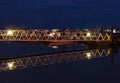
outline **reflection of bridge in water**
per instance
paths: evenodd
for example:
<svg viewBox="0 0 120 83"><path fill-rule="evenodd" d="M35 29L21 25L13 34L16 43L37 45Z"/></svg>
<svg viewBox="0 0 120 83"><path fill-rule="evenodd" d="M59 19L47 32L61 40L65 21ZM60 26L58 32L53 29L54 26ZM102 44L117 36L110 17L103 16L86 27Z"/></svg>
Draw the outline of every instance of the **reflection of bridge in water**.
<svg viewBox="0 0 120 83"><path fill-rule="evenodd" d="M13 58L7 59L1 59L0 64L0 71L4 71L18 69L26 68L28 67L40 65L47 65L60 63L65 62L80 61L78 60L90 59L102 57L106 56L111 55L111 49L95 49L91 50L84 50L78 51L58 53L41 55L27 56Z"/></svg>
<svg viewBox="0 0 120 83"><path fill-rule="evenodd" d="M87 30L89 29L81 30L68 30L70 29L60 30L56 29L52 30L43 30L39 29L31 30L14 29L10 30L11 29L5 30L0 30L0 41L5 41L22 42L34 42L51 43L52 41L52 44L49 44L50 47L55 46L59 44L64 44L69 43L67 44L78 42L85 44L91 45L93 48L93 45L104 45L102 46L109 44L119 44L120 40L120 32L116 32L114 28L113 30L111 26L111 30L107 31L108 30ZM89 59L96 58L104 56L107 56L111 54L111 50L109 49L96 49L92 50L87 50L71 52L67 52L54 54L49 54L38 56L32 56L22 57L7 59L1 59L0 64L0 71L4 71L18 69L26 68L30 66L43 65L55 64L57 63L66 62L77 61L83 59ZM53 47L55 48L57 47Z"/></svg>
<svg viewBox="0 0 120 83"><path fill-rule="evenodd" d="M0 41L6 41L23 42L52 42L56 43L71 42L79 42L87 44L93 43L91 44L105 44L105 45L107 44L116 43L120 42L120 31L116 31L116 29L113 29L113 27L109 27L112 29L105 30L99 29L85 29L77 30L63 29L65 30L54 29L50 30L46 29L32 29L34 30L28 29L29 30L23 29L12 29L4 30L0 30Z"/></svg>

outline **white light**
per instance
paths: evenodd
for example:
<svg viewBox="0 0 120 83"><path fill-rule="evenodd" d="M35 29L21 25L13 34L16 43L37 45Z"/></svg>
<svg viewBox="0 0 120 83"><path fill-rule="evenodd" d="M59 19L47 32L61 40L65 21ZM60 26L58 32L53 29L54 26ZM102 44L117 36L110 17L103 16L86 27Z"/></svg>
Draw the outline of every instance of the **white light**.
<svg viewBox="0 0 120 83"><path fill-rule="evenodd" d="M57 46L52 46L52 48L57 49L59 47Z"/></svg>
<svg viewBox="0 0 120 83"><path fill-rule="evenodd" d="M57 29L53 29L50 31L56 32L60 30Z"/></svg>
<svg viewBox="0 0 120 83"><path fill-rule="evenodd" d="M113 29L113 33L116 33L116 29Z"/></svg>
<svg viewBox="0 0 120 83"><path fill-rule="evenodd" d="M91 57L91 53L89 51L87 54L86 52L86 56L89 60Z"/></svg>
<svg viewBox="0 0 120 83"><path fill-rule="evenodd" d="M8 36L12 36L13 35L13 31L12 30L8 30L7 33Z"/></svg>
<svg viewBox="0 0 120 83"><path fill-rule="evenodd" d="M55 33L50 33L49 35L50 37L54 37Z"/></svg>
<svg viewBox="0 0 120 83"><path fill-rule="evenodd" d="M91 36L91 33L89 31L86 36L89 37Z"/></svg>
<svg viewBox="0 0 120 83"><path fill-rule="evenodd" d="M11 70L15 68L14 63L15 62L8 62L7 64L9 69Z"/></svg>

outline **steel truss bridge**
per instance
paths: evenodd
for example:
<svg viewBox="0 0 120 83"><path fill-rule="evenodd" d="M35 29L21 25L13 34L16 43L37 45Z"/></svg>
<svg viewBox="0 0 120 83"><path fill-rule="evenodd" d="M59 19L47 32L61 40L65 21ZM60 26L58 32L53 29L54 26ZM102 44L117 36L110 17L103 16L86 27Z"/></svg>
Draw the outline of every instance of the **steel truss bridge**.
<svg viewBox="0 0 120 83"><path fill-rule="evenodd" d="M21 69L34 66L43 65L47 65L61 63L66 62L66 63L74 61L77 61L85 59L90 59L102 57L107 56L111 54L111 49L95 49L93 50L85 50L79 51L67 52L50 54L31 56L26 56L13 58L5 59L1 59L0 62L0 71L3 72L1 71L6 71L18 69Z"/></svg>
<svg viewBox="0 0 120 83"><path fill-rule="evenodd" d="M44 41L51 42L65 42L66 40L66 42L70 41L68 42L73 41L82 41L80 42L84 41L82 42L88 41L86 42L90 41L101 42L101 41L103 42L107 41L105 42L109 42L111 40L110 37L111 39L110 33L106 32L102 32L93 30L89 31L91 30L67 30L69 29L63 30L43 30L45 29L41 30L42 29L27 30L17 29L19 30L15 29L14 30L12 29L13 30L7 29L9 30L0 30L0 41L16 41L20 42L18 41L22 42L20 41L34 42L38 41L39 42L46 42Z"/></svg>

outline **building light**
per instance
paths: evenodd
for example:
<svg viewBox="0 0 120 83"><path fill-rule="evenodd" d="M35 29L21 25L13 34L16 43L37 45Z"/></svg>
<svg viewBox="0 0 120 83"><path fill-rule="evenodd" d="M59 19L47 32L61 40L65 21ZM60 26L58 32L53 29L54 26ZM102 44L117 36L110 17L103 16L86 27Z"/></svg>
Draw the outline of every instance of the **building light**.
<svg viewBox="0 0 120 83"><path fill-rule="evenodd" d="M55 32L59 31L59 29L53 29L50 31Z"/></svg>
<svg viewBox="0 0 120 83"><path fill-rule="evenodd" d="M116 29L113 29L113 33L116 33Z"/></svg>
<svg viewBox="0 0 120 83"><path fill-rule="evenodd" d="M7 30L7 35L9 36L13 36L13 30Z"/></svg>

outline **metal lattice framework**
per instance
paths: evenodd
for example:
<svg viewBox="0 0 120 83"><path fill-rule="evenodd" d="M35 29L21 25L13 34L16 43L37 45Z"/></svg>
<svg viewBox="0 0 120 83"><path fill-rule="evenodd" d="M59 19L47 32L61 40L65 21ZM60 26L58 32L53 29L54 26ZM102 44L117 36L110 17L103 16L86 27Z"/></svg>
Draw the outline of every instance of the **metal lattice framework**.
<svg viewBox="0 0 120 83"><path fill-rule="evenodd" d="M42 65L56 64L58 63L67 62L78 61L84 59L91 59L100 57L107 56L110 54L110 49L104 49L98 50L100 49L95 49L95 50L79 51L74 52L70 52L55 54L50 54L42 56L32 56L17 58L9 59L5 60L1 60L0 63L0 71L6 71L10 70L19 69L25 68L33 66Z"/></svg>
<svg viewBox="0 0 120 83"><path fill-rule="evenodd" d="M68 41L66 40L71 41L110 41L110 35L106 32L104 32L100 33L102 32L90 31L83 31L79 30L73 31L67 30L61 31L63 30L59 31L61 30L56 31L48 30L43 30L37 29L39 30L0 30L0 41L58 41L56 40L61 41L63 40L66 41L64 40Z"/></svg>

